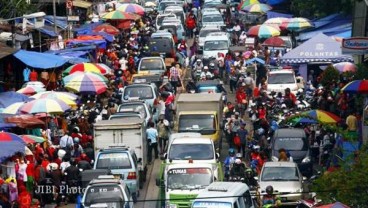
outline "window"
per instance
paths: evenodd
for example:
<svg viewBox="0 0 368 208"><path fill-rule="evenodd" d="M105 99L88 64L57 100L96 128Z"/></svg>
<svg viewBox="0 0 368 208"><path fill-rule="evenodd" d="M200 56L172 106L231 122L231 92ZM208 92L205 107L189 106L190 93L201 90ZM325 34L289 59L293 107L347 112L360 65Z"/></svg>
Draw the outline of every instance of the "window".
<svg viewBox="0 0 368 208"><path fill-rule="evenodd" d="M289 84L296 83L295 79L294 74L290 73L285 73L283 74L269 74L268 79L268 84Z"/></svg>
<svg viewBox="0 0 368 208"><path fill-rule="evenodd" d="M204 50L210 51L213 50L228 50L229 44L228 46L228 41L224 41L224 40L222 41L206 41L204 44Z"/></svg>
<svg viewBox="0 0 368 208"><path fill-rule="evenodd" d="M237 202L240 207L245 207L244 200L242 196L240 198L239 196Z"/></svg>
<svg viewBox="0 0 368 208"><path fill-rule="evenodd" d="M172 144L169 151L168 156L169 154L168 158L174 160L186 160L190 159L197 160L209 160L214 159L214 149L212 144Z"/></svg>
<svg viewBox="0 0 368 208"><path fill-rule="evenodd" d="M299 181L300 178L298 170L296 167L264 167L263 171L262 169L261 181Z"/></svg>
<svg viewBox="0 0 368 208"><path fill-rule="evenodd" d="M97 185L89 187L86 191L84 205L89 206L93 204L102 203L106 203L108 208L120 207L125 202L124 195L120 186L116 185L112 185L105 184L101 185Z"/></svg>
<svg viewBox="0 0 368 208"><path fill-rule="evenodd" d="M253 205L251 195L249 190L243 193L243 198L245 206L245 208L248 208L252 206Z"/></svg>
<svg viewBox="0 0 368 208"><path fill-rule="evenodd" d="M127 152L116 152L112 153L101 153L97 159L97 162L96 169L128 169L132 168L132 165L129 156Z"/></svg>
<svg viewBox="0 0 368 208"><path fill-rule="evenodd" d="M136 86L132 85L134 86L129 86L125 88L124 93L124 99L127 100L130 98L137 97L141 99L151 99L154 97L152 88L149 86Z"/></svg>
<svg viewBox="0 0 368 208"><path fill-rule="evenodd" d="M141 63L140 64L140 69L138 70L142 71L157 70L164 70L165 68L164 64L161 59L142 59Z"/></svg>
<svg viewBox="0 0 368 208"><path fill-rule="evenodd" d="M308 143L302 138L275 138L274 145L274 150L278 151L278 150L282 149L294 151L306 151L308 148Z"/></svg>

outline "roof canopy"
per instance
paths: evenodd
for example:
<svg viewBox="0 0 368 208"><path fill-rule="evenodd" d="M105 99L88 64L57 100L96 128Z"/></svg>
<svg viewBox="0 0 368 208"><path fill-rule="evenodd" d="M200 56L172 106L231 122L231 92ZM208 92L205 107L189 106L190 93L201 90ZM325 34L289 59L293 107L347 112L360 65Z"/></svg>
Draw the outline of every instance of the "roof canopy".
<svg viewBox="0 0 368 208"><path fill-rule="evenodd" d="M68 61L63 58L59 56L53 54L45 53L34 52L32 51L19 50L18 52L14 54L14 56L28 66L35 68L46 69L54 68L59 67L65 64Z"/></svg>
<svg viewBox="0 0 368 208"><path fill-rule="evenodd" d="M345 61L352 62L353 60L352 56L348 55L342 55L341 48L341 43L338 42L327 36L322 33L320 33L292 50L284 55L281 59L281 63L301 63L324 62L343 62Z"/></svg>

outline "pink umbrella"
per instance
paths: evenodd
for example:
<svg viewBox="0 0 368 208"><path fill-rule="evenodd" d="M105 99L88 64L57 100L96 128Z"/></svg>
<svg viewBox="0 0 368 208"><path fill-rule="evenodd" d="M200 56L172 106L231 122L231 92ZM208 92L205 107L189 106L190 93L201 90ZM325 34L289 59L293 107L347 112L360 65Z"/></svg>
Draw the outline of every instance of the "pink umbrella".
<svg viewBox="0 0 368 208"><path fill-rule="evenodd" d="M354 63L348 62L339 62L341 63L337 63L332 66L337 69L340 73L349 72L355 72L356 70L356 65Z"/></svg>
<svg viewBox="0 0 368 208"><path fill-rule="evenodd" d="M246 59L249 59L252 54L252 52L250 51L245 51L247 52L243 53L243 57Z"/></svg>

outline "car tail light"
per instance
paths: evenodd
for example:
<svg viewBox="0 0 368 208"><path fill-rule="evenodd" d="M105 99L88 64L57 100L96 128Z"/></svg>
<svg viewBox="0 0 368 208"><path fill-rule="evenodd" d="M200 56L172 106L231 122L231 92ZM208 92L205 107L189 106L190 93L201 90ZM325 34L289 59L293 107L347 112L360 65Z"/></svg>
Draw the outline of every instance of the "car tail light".
<svg viewBox="0 0 368 208"><path fill-rule="evenodd" d="M128 177L127 175L127 179L136 179L137 178L136 173L137 172L129 172Z"/></svg>
<svg viewBox="0 0 368 208"><path fill-rule="evenodd" d="M176 57L176 54L174 49L172 50L171 51L171 57L174 58Z"/></svg>

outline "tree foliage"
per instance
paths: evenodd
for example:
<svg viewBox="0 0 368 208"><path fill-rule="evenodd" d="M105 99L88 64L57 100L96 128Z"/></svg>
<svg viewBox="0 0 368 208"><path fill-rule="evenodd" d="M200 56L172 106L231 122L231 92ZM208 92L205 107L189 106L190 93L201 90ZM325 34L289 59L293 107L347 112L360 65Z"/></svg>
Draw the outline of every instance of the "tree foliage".
<svg viewBox="0 0 368 208"><path fill-rule="evenodd" d="M30 14L36 12L37 12L37 8L35 5L31 4L28 3L27 0L0 0L0 18L7 19L16 17L20 17L24 15L25 14Z"/></svg>
<svg viewBox="0 0 368 208"><path fill-rule="evenodd" d="M329 65L323 72L321 75L321 79L320 82L323 86L327 86L332 83L336 83L340 78L340 74L338 70L331 65Z"/></svg>
<svg viewBox="0 0 368 208"><path fill-rule="evenodd" d="M322 17L335 13L340 13L342 12L346 14L352 14L352 10L354 3L355 0L336 0L330 1L326 0L320 1L322 0L291 0L291 10L295 16L300 16L310 18Z"/></svg>
<svg viewBox="0 0 368 208"><path fill-rule="evenodd" d="M354 80L365 80L363 79L367 80L368 78L368 69L367 65L363 64L358 64L357 66L357 70L355 74L354 75Z"/></svg>
<svg viewBox="0 0 368 208"><path fill-rule="evenodd" d="M332 203L336 201L339 201L352 207L366 207L368 199L368 173L367 175L368 167L368 153L364 147L363 150L360 150L357 156L349 162L343 162L341 167L336 171L327 173L327 172L313 183L312 190L316 192L318 197L325 203ZM353 165L351 161L355 161Z"/></svg>

